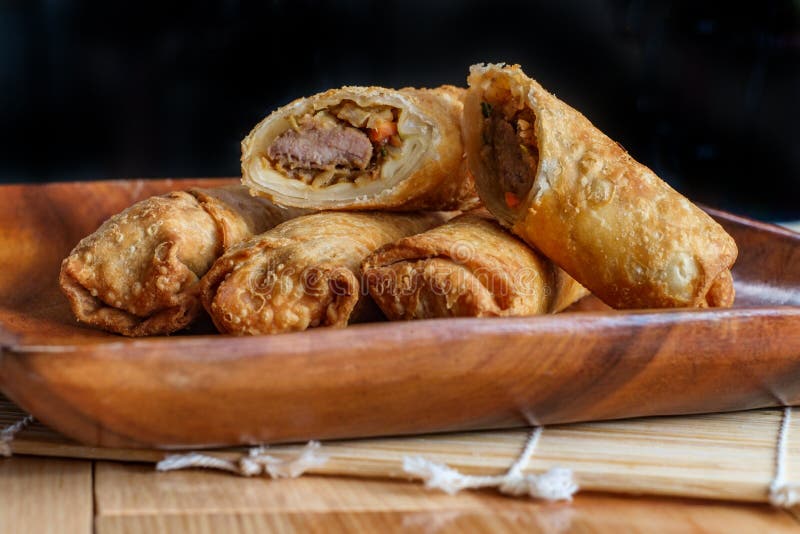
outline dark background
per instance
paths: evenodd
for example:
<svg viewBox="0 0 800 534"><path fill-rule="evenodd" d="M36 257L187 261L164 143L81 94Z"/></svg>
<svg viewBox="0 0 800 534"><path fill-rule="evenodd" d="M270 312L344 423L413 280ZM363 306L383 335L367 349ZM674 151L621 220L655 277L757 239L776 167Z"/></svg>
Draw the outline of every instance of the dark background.
<svg viewBox="0 0 800 534"><path fill-rule="evenodd" d="M691 2L612 0L544 2L526 1L385 0L376 2L232 1L144 4L140 2L0 0L0 182L75 180L112 178L238 175L239 141L269 111L295 98L344 84L436 86L445 83L464 85L469 64L482 61L520 63L526 72L588 117L662 177L694 200L770 220L800 219L800 0L761 2Z"/></svg>

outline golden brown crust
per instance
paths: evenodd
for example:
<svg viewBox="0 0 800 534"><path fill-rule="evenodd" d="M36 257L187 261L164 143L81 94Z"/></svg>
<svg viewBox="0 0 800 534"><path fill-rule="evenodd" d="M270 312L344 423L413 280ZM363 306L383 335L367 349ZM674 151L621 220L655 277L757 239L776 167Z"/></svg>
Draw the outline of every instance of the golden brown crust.
<svg viewBox="0 0 800 534"><path fill-rule="evenodd" d="M434 89L408 88L397 90L375 87L344 87L297 100L275 111L259 123L242 142L242 182L256 194L263 195L281 205L330 210L366 210L379 209L399 211L468 209L479 205L472 177L466 173L461 127L463 89L449 86ZM398 166L398 170L367 185L339 184L332 187L317 188L285 176L267 157L267 148L278 135L289 128L288 117L335 106L343 100L351 100L362 106L387 105L400 109L402 116L399 122L400 136L412 148L402 157L409 163Z"/></svg>
<svg viewBox="0 0 800 534"><path fill-rule="evenodd" d="M111 332L131 336L168 334L189 325L202 309L196 293L196 284L225 248L255 233L259 233L300 212L278 208L264 200L251 197L242 185L213 189L192 189L149 198L137 203L103 223L97 231L83 239L62 263L60 284L78 320Z"/></svg>
<svg viewBox="0 0 800 534"><path fill-rule="evenodd" d="M471 69L463 123L469 164L484 205L504 224L530 244L535 246L605 302L615 308L644 308L712 305L725 306L732 302L733 288L729 271L738 254L733 240L715 221L626 153L621 147L598 130L582 115L546 91L516 66L478 65ZM497 175L481 154L483 148L481 103L489 101L498 94L510 95L509 106L518 110L529 109L535 116L535 131L539 160L529 193L514 207L508 207Z"/></svg>
<svg viewBox="0 0 800 534"><path fill-rule="evenodd" d="M204 306L221 332L242 335L268 334L302 330L318 326L342 327L347 325L362 297L360 278L360 264L367 255L380 246L404 236L421 232L442 221L442 216L435 214L415 214L324 212L295 219L237 245L216 261L200 284L200 293Z"/></svg>
<svg viewBox="0 0 800 534"><path fill-rule="evenodd" d="M254 198L245 187L237 185L210 189L194 188L188 191L216 221L222 234L223 244L223 249L227 249L233 245L273 227L288 220L308 213L308 210L290 209L278 206L262 198Z"/></svg>
<svg viewBox="0 0 800 534"><path fill-rule="evenodd" d="M733 305L735 297L735 290L731 272L727 270L720 273L713 282L706 296L706 301L705 305L709 307L729 307Z"/></svg>
<svg viewBox="0 0 800 534"><path fill-rule="evenodd" d="M391 320L445 317L519 316L559 311L586 294L586 290L552 264L502 228L499 224L484 213L472 212L455 218L443 225L418 235L407 237L383 247L368 257L363 264L364 274L372 297Z"/></svg>

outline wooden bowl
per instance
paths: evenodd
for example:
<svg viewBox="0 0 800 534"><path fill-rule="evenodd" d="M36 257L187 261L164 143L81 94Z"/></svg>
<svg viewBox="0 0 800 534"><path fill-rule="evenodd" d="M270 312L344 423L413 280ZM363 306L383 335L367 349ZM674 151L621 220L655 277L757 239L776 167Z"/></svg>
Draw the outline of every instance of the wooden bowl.
<svg viewBox="0 0 800 534"><path fill-rule="evenodd" d="M734 273L738 297L735 309L614 312L590 298L562 315L519 318L453 319L355 325L342 330L322 329L283 335L238 338L213 334L206 323L183 335L138 339L115 336L76 324L56 283L61 260L82 237L92 232L108 216L147 196L194 185L215 186L231 180L147 180L2 186L0 213L0 390L49 426L84 443L103 446L176 448L419 433L659 415L727 411L796 404L800 395L800 234L709 209L735 238L741 251Z"/></svg>

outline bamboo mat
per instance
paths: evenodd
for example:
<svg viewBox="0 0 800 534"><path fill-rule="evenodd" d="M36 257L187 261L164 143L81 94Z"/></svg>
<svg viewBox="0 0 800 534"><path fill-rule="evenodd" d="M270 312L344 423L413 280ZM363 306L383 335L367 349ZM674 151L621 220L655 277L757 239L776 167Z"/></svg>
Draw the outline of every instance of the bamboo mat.
<svg viewBox="0 0 800 534"><path fill-rule="evenodd" d="M768 502L768 487L774 475L776 443L783 412L777 408L724 414L650 418L546 427L525 472L535 474L556 466L571 468L582 491L678 496L756 502ZM410 478L402 469L403 457L419 455L469 474L498 474L507 470L520 453L529 434L529 429L512 430L470 432L404 437L323 442L321 451L329 458L326 463L309 471L316 474L382 478ZM15 454L98 459L155 463L168 454L159 450L95 448L80 445L36 422L17 435L10 447ZM787 482L800 481L800 418L794 416L789 430L786 469ZM26 414L7 399L0 397L0 429L18 421ZM300 452L304 445L282 445L269 448L269 455L287 458ZM211 455L238 460L247 448L230 448L205 451Z"/></svg>

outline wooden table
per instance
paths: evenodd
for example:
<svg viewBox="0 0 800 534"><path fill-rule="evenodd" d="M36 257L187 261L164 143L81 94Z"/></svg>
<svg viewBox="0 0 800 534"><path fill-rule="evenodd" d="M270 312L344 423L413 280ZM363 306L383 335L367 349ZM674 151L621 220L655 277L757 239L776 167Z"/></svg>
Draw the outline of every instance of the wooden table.
<svg viewBox="0 0 800 534"><path fill-rule="evenodd" d="M152 465L18 456L0 460L0 533L63 533L213 532L242 533L278 531L325 532L363 531L462 532L613 532L800 532L800 520L788 512L767 506L673 499L629 498L597 494L581 494L571 503L544 503L505 497L491 491L467 491L454 496L428 491L418 484L405 482L308 476L293 480L245 479L219 472L195 471L156 473Z"/></svg>

